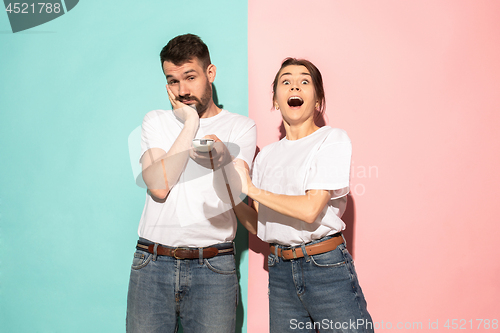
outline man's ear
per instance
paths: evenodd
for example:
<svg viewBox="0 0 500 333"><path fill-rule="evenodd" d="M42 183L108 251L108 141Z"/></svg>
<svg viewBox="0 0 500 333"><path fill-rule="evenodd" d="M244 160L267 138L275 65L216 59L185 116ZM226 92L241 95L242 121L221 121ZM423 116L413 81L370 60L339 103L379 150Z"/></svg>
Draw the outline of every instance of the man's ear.
<svg viewBox="0 0 500 333"><path fill-rule="evenodd" d="M206 74L210 83L213 83L215 79L216 73L216 66L212 64L211 64L207 67Z"/></svg>

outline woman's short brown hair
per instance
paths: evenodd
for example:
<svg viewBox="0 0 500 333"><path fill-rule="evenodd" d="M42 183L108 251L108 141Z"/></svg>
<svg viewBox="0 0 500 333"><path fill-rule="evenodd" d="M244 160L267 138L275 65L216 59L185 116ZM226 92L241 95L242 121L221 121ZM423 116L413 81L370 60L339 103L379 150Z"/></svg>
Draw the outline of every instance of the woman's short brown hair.
<svg viewBox="0 0 500 333"><path fill-rule="evenodd" d="M315 91L316 96L319 101L319 107L317 110L319 114L316 114L315 117L323 115L324 113L326 103L325 98L323 83L322 77L320 72L316 66L308 60L304 59L300 59L289 57L282 62L281 66L274 79L273 86L273 101L275 101L275 96L280 72L284 68L291 65L302 66L306 67L310 73Z"/></svg>

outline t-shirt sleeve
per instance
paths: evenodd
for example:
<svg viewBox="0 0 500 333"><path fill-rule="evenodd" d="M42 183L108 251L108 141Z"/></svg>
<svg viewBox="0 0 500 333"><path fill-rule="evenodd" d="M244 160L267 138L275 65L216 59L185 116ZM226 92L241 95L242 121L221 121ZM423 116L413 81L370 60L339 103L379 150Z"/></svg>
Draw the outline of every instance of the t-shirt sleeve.
<svg viewBox="0 0 500 333"><path fill-rule="evenodd" d="M350 168L352 149L351 142L343 130L339 135L335 135L334 138L327 139L319 148L312 161L306 181L306 190L316 189L333 190L332 199L338 198L347 195L349 192Z"/></svg>
<svg viewBox="0 0 500 333"><path fill-rule="evenodd" d="M256 128L255 123L252 119L247 118L244 124L240 128L238 136L235 138L234 143L237 147L237 153L233 154L231 147L228 147L231 152L235 158L245 161L250 168L252 167L252 162L254 158L255 154L256 146Z"/></svg>
<svg viewBox="0 0 500 333"><path fill-rule="evenodd" d="M252 183L258 188L262 187L261 186L261 177L259 173L260 167L260 163L262 156L262 152L261 150L256 156L252 166L252 171L251 175Z"/></svg>
<svg viewBox="0 0 500 333"><path fill-rule="evenodd" d="M161 148L166 152L171 148L165 146L165 141L162 137L162 131L166 131L162 127L162 123L160 117L159 111L151 111L145 115L142 125L141 138L141 152L140 159L142 159L143 154L148 150L152 148Z"/></svg>

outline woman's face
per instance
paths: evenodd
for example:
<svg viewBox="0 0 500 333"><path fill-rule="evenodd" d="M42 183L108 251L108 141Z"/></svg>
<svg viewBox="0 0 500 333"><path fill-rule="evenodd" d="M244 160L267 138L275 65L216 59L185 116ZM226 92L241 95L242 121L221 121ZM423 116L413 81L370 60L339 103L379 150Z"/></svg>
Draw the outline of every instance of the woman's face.
<svg viewBox="0 0 500 333"><path fill-rule="evenodd" d="M312 120L314 116L314 112L318 102L316 97L315 90L310 73L305 66L297 65L291 65L283 68L280 72L278 77L278 81L275 93L275 108L277 105L281 112L284 121L291 125L301 124L307 120Z"/></svg>

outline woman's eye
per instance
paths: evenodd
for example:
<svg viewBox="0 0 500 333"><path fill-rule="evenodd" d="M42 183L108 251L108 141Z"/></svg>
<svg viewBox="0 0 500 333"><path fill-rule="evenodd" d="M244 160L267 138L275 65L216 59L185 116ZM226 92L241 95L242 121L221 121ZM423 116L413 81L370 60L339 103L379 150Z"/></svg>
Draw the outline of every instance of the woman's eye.
<svg viewBox="0 0 500 333"><path fill-rule="evenodd" d="M287 80L285 80L281 83L285 85L287 85L291 83Z"/></svg>
<svg viewBox="0 0 500 333"><path fill-rule="evenodd" d="M309 81L308 80L304 80L300 83L305 84L309 84Z"/></svg>

